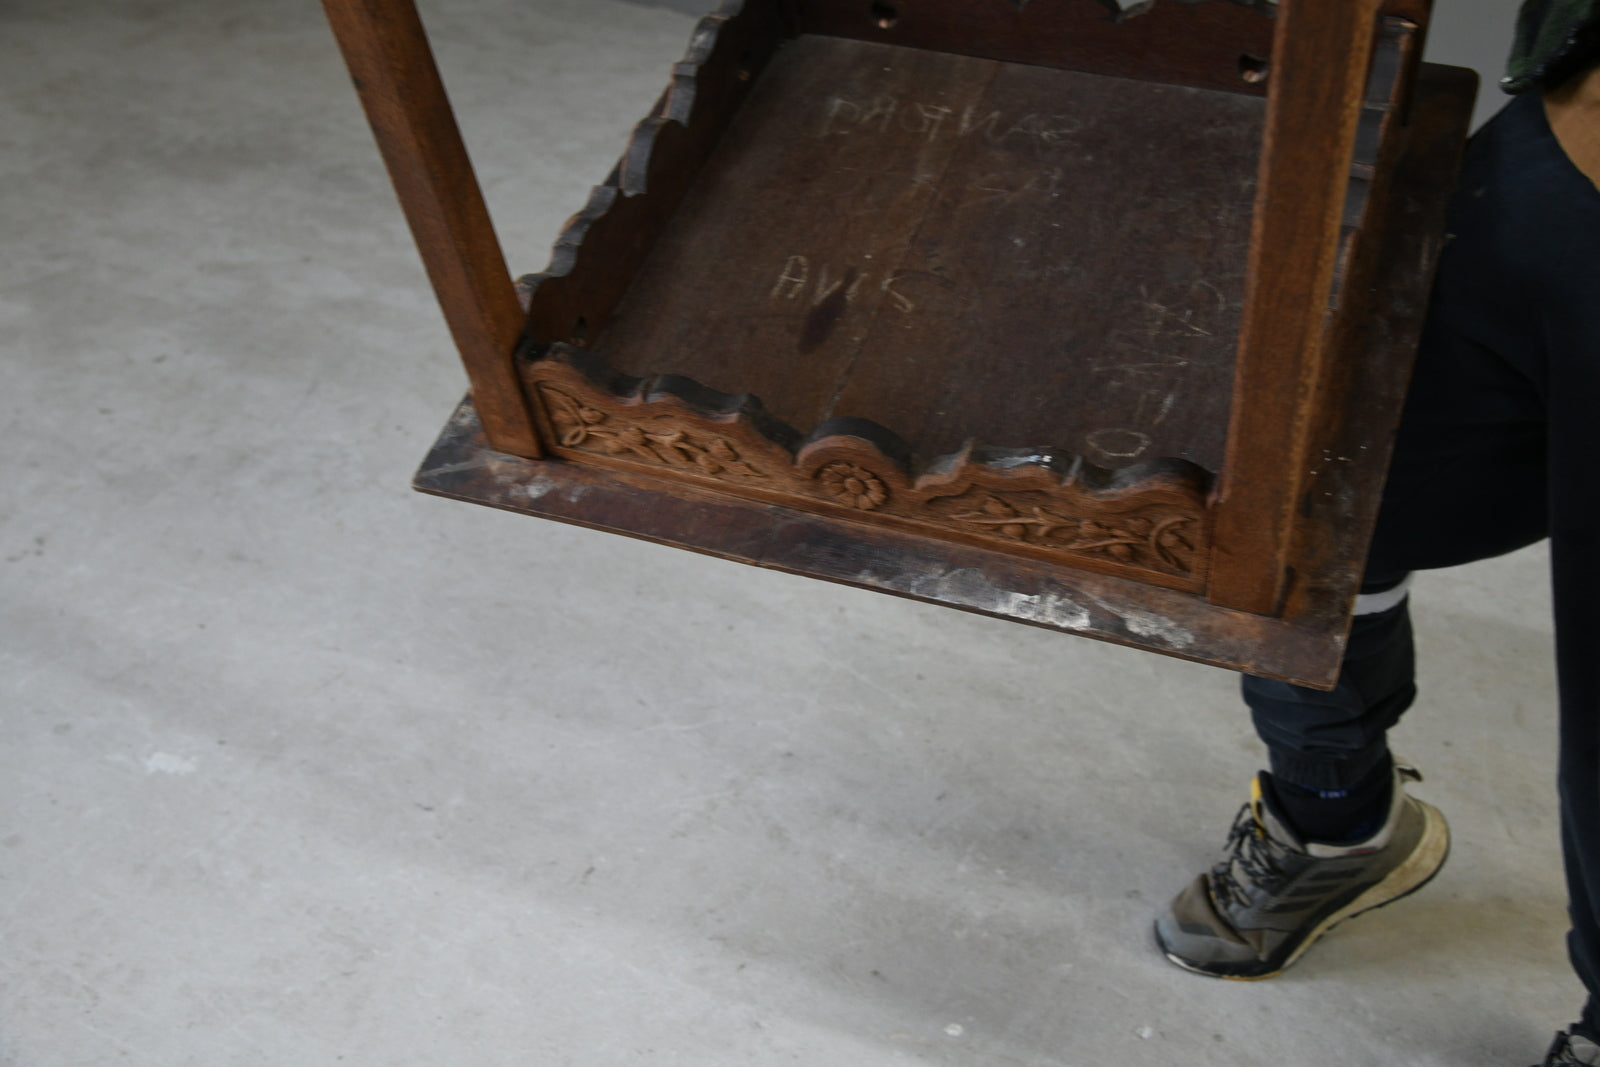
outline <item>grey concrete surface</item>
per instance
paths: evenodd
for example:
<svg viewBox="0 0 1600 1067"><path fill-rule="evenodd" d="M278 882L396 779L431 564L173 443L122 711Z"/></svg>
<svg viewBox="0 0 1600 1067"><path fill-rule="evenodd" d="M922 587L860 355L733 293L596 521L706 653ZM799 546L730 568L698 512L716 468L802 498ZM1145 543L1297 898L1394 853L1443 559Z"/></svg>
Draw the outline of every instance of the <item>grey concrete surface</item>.
<svg viewBox="0 0 1600 1067"><path fill-rule="evenodd" d="M406 483L464 385L381 166L316 5L217 0L5 0L0 5L0 456L0 1065L94 1065L960 1065L1516 1065L1530 1063L1580 1000L1563 958L1564 909L1553 806L1553 699L1545 561L1539 549L1418 581L1424 697L1396 738L1456 827L1455 857L1427 892L1339 929L1290 973L1268 984L1219 983L1174 971L1150 945L1152 915L1218 848L1259 755L1230 676L1215 670L411 494ZM684 13L611 0L434 0L423 7L515 270L541 268L551 239L656 95L692 24Z"/></svg>

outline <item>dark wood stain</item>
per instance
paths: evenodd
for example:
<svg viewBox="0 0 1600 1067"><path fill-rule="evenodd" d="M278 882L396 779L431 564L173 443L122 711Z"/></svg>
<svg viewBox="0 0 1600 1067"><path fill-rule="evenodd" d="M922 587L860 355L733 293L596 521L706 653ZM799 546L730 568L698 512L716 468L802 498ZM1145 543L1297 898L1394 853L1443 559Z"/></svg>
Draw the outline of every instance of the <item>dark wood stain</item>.
<svg viewBox="0 0 1600 1067"><path fill-rule="evenodd" d="M800 353L810 353L822 345L832 333L846 310L859 275L857 268L851 267L825 298L807 315L799 343Z"/></svg>

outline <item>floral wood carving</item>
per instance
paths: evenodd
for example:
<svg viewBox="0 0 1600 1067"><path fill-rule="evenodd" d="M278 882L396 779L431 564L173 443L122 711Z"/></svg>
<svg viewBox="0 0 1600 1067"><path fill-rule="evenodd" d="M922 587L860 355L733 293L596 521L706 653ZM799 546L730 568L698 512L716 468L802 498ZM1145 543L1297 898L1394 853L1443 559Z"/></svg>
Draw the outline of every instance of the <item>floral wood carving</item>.
<svg viewBox="0 0 1600 1067"><path fill-rule="evenodd" d="M838 510L855 519L1071 563L1183 589L1200 589L1208 551L1205 472L1181 460L1160 460L1112 473L1069 455L976 448L919 466L888 431L860 420L834 420L806 438L768 414L754 397L720 394L681 377L634 378L614 372L591 353L559 344L520 364L528 395L538 399L538 413L552 453L571 459L639 471L815 511Z"/></svg>
<svg viewBox="0 0 1600 1067"><path fill-rule="evenodd" d="M865 511L873 510L883 505L889 498L888 491L881 480L869 470L861 466L841 461L829 464L819 469L816 476L828 494L850 507Z"/></svg>
<svg viewBox="0 0 1600 1067"><path fill-rule="evenodd" d="M735 477L768 478L766 474L745 462L735 447L725 437L694 435L680 428L630 422L595 408L547 383L539 388L562 447L581 450L598 446L601 451L614 456L631 455L647 462L673 466L692 467L711 477Z"/></svg>
<svg viewBox="0 0 1600 1067"><path fill-rule="evenodd" d="M1149 512L1098 518L1065 515L1040 503L987 493L977 506L949 514L952 520L977 527L1009 540L1058 548L1070 552L1105 556L1120 563L1152 566L1180 573L1193 572L1199 516L1158 508Z"/></svg>

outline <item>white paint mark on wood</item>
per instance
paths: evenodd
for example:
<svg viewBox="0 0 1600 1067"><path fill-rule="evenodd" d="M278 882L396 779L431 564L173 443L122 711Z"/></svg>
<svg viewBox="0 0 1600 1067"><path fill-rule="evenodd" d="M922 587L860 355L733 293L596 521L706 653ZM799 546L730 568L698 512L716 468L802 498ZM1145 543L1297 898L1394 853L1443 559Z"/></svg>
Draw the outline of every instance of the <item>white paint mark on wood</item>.
<svg viewBox="0 0 1600 1067"><path fill-rule="evenodd" d="M539 500L553 490L559 487L560 483L555 479L542 475L523 483L520 487L522 493L530 500Z"/></svg>
<svg viewBox="0 0 1600 1067"><path fill-rule="evenodd" d="M1132 611L1124 611L1122 617L1125 625L1130 633L1164 645L1171 649L1184 649L1194 644L1195 636L1192 631L1162 616L1151 613Z"/></svg>

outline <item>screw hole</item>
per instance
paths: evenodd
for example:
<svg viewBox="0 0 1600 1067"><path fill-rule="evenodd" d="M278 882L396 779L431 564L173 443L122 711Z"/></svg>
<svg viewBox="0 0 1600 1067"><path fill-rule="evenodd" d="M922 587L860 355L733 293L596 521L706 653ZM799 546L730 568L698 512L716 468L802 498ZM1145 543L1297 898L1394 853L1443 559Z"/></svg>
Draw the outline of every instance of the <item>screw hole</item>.
<svg viewBox="0 0 1600 1067"><path fill-rule="evenodd" d="M893 4L876 0L870 6L871 16L880 29L890 29L898 22L900 15L899 9Z"/></svg>
<svg viewBox="0 0 1600 1067"><path fill-rule="evenodd" d="M1258 84L1266 81L1270 70L1270 65L1267 59L1250 54L1244 54L1240 56L1238 65L1241 78L1246 82L1252 84Z"/></svg>

